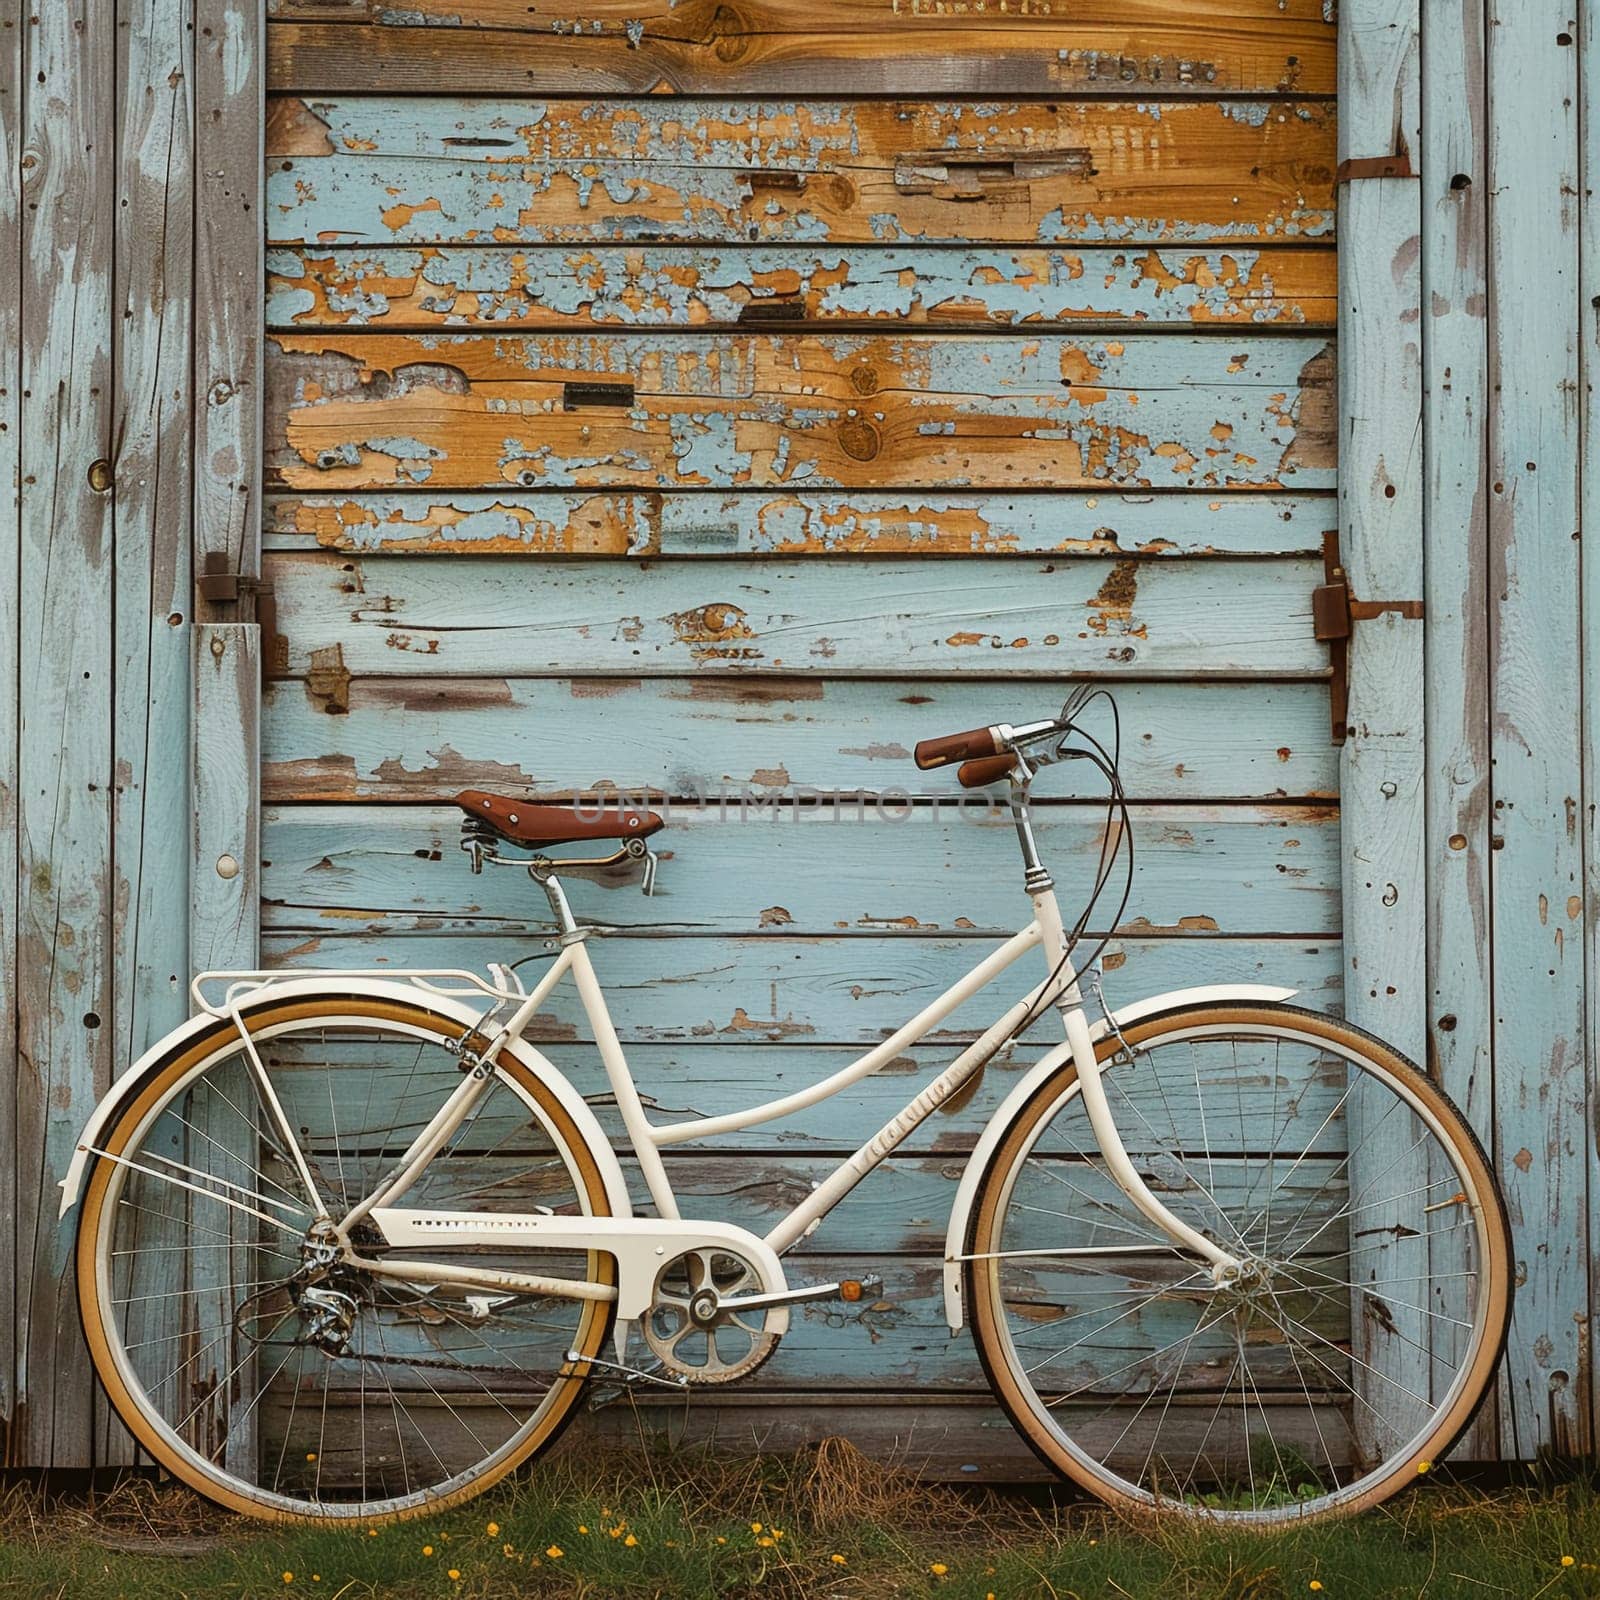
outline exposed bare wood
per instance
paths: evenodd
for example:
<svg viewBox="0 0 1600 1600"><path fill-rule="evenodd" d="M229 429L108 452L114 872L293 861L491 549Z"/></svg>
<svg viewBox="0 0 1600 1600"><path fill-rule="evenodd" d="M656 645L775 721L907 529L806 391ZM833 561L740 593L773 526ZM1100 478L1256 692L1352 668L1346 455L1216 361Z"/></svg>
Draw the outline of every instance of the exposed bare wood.
<svg viewBox="0 0 1600 1600"><path fill-rule="evenodd" d="M1197 337L983 339L918 335L665 335L653 340L529 336L333 334L275 336L269 347L270 392L266 455L272 483L323 492L379 487L868 487L930 484L953 488L1027 487L1320 488L1332 483L1333 347L1316 337L1227 342Z"/></svg>
<svg viewBox="0 0 1600 1600"><path fill-rule="evenodd" d="M510 0L426 0L416 5L377 0L271 0L273 86L319 92L362 90L477 93L568 92L627 94L720 91L773 94L910 93L1012 94L1073 92L1202 95L1223 92L1330 93L1334 86L1333 25L1323 0L1229 0L1199 14L1175 0L1139 0L1058 8L892 0L823 0L800 9L771 0L732 8L715 1L605 0L563 12Z"/></svg>
<svg viewBox="0 0 1600 1600"><path fill-rule="evenodd" d="M1320 494L1204 496L1100 493L842 492L796 489L763 494L732 491L640 492L370 493L268 497L263 541L270 551L338 550L369 554L590 556L1033 555L1164 558L1233 554L1315 556L1337 515L1333 500Z"/></svg>
<svg viewBox="0 0 1600 1600"><path fill-rule="evenodd" d="M1332 325L1337 307L1333 250L1310 246L1197 250L1124 248L919 250L868 246L832 250L581 247L531 249L493 245L372 249L304 247L268 253L268 326L307 328L362 326L388 331L434 328L726 327L759 322L997 327L1071 322L1115 325Z"/></svg>
<svg viewBox="0 0 1600 1600"><path fill-rule="evenodd" d="M1033 244L1113 240L1226 244L1328 236L1333 226L1334 121L1326 102L1073 102L982 105L924 102L549 101L377 97L276 103L268 138L268 233L275 244L668 241L712 243L975 241Z"/></svg>

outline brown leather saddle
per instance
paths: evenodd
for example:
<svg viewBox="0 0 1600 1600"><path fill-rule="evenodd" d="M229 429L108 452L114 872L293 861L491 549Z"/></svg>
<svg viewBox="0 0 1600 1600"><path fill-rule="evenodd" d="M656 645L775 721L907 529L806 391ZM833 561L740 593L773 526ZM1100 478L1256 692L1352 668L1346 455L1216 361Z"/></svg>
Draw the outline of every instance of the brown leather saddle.
<svg viewBox="0 0 1600 1600"><path fill-rule="evenodd" d="M510 842L529 847L588 841L643 839L661 830L665 820L654 812L607 806L598 816L585 816L572 806L531 804L522 799L469 789L458 794L456 802L468 816Z"/></svg>

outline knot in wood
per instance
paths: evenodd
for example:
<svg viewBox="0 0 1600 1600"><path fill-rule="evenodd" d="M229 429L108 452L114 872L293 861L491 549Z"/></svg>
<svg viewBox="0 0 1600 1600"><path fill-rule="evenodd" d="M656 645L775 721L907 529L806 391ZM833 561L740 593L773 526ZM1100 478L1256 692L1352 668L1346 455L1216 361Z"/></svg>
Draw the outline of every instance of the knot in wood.
<svg viewBox="0 0 1600 1600"><path fill-rule="evenodd" d="M881 439L878 429L868 422L859 419L847 422L840 427L838 437L841 450L852 459L859 461L870 461L877 456L881 447Z"/></svg>

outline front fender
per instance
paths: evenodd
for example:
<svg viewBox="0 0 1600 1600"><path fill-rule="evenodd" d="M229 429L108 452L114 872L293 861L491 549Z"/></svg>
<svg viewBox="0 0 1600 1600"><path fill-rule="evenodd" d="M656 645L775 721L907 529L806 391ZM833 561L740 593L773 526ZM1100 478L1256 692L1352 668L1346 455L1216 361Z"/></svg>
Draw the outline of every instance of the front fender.
<svg viewBox="0 0 1600 1600"><path fill-rule="evenodd" d="M60 1183L62 1197L58 1215L64 1218L80 1197L93 1148L99 1145L106 1129L172 1055L214 1028L230 1026L226 1019L202 1013L161 1039L118 1079L93 1110L80 1135L68 1169ZM481 1020L482 1010L458 998L390 980L318 976L270 983L239 1002L243 1016L286 1000L319 994L382 999L408 1004L439 1016L442 1020L471 1028ZM622 1169L594 1113L576 1089L546 1057L521 1040L503 1047L550 1091L587 1142L601 1173L613 1217L632 1216L631 1202Z"/></svg>
<svg viewBox="0 0 1600 1600"><path fill-rule="evenodd" d="M1031 1095L1071 1057L1071 1046L1064 1042L1045 1054L1020 1080L987 1124L964 1170L949 1219L944 1264L944 1294L947 1323L954 1333L965 1323L963 1296L963 1261L970 1218L982 1176L996 1147ZM1295 994L1295 990L1263 985L1237 984L1192 987L1151 996L1112 1013L1117 1028L1125 1028L1145 1018L1162 1012L1205 1004L1282 1002ZM1091 1027L1091 1037L1098 1041L1110 1031L1111 1022L1103 1017Z"/></svg>

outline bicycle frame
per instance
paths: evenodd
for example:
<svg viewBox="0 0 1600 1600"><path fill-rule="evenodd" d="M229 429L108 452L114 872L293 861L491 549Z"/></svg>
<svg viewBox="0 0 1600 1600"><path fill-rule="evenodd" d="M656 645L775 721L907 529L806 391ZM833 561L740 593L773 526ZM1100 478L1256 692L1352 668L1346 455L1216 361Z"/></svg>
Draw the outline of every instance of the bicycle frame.
<svg viewBox="0 0 1600 1600"><path fill-rule="evenodd" d="M1237 1259L1175 1216L1147 1187L1125 1151L1100 1080L1100 1068L1077 977L1067 954L1057 903L1048 879L1031 890L1035 919L881 1043L829 1077L794 1093L735 1112L660 1125L650 1122L616 1032L586 945L591 930L575 925L558 881L551 874L546 885L562 928L560 949L550 968L482 1052L474 1069L437 1112L380 1187L336 1223L340 1236L368 1217L393 1245L539 1244L605 1250L618 1258L622 1279L617 1295L619 1320L632 1321L649 1308L649 1288L664 1256L715 1241L755 1254L774 1296L783 1294L778 1256L816 1229L831 1210L1002 1049L1036 1010L1053 1004L1064 1023L1086 1108L1110 1172L1140 1210L1182 1249L1198 1254L1219 1277L1237 1270ZM660 1219L598 1219L410 1211L398 1202L465 1120L490 1079L487 1065L527 1027L558 983L573 978L631 1146ZM881 1068L1034 948L1044 950L1047 977L1015 1003L759 1241L745 1230L683 1219L660 1151L665 1147L769 1122L829 1098ZM523 1274L450 1267L447 1276L472 1286L602 1298L601 1287ZM439 1265L362 1259L357 1263L381 1275L438 1279Z"/></svg>

